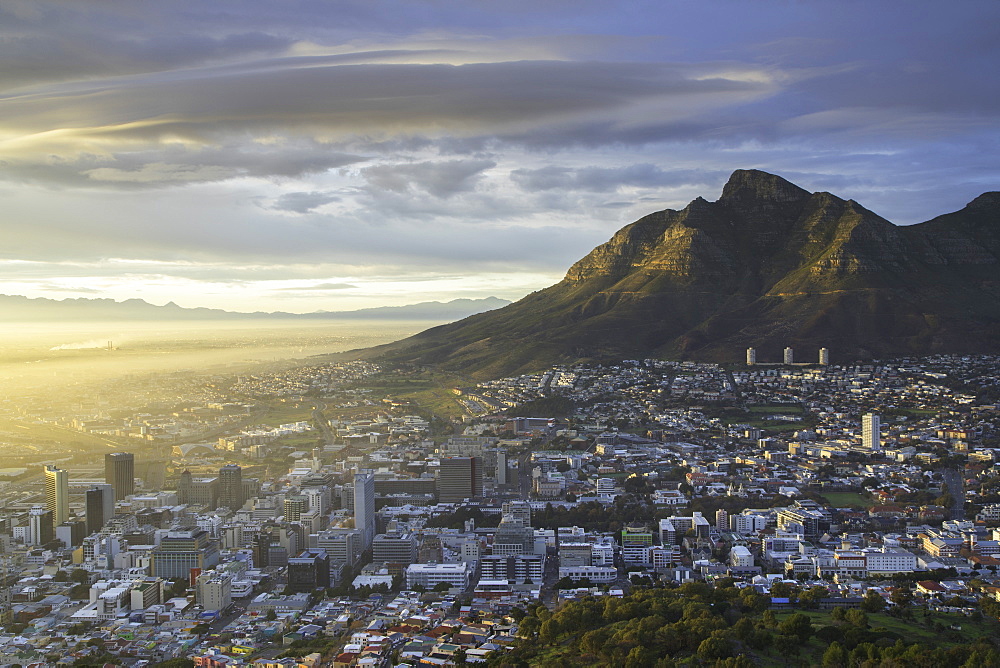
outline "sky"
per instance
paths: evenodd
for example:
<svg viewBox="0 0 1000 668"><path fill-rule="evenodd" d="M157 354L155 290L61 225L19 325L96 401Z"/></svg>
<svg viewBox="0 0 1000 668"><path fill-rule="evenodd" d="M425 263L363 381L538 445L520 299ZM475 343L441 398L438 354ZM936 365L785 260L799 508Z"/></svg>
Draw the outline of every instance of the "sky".
<svg viewBox="0 0 1000 668"><path fill-rule="evenodd" d="M462 1L210 0L0 0L0 293L52 298L130 298L233 310L310 312L491 296L515 299L559 281L569 266L626 224L658 209L681 208L698 195L714 201L732 170L754 168L774 172L811 191L828 191L857 201L896 224L912 224L961 208L980 193L1000 188L1000 3L989 1L854 0Z"/></svg>

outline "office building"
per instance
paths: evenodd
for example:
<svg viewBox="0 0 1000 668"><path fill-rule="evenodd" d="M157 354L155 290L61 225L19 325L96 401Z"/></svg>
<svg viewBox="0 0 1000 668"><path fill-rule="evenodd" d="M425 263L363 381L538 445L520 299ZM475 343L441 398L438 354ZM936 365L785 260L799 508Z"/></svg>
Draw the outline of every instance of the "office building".
<svg viewBox="0 0 1000 668"><path fill-rule="evenodd" d="M882 451L880 428L880 415L870 413L862 416L862 447L871 451Z"/></svg>
<svg viewBox="0 0 1000 668"><path fill-rule="evenodd" d="M794 363L794 359L793 350L791 347L785 347L783 353L783 363L789 365Z"/></svg>
<svg viewBox="0 0 1000 668"><path fill-rule="evenodd" d="M186 504L191 503L191 490L193 486L193 480L191 472L186 469L181 473L177 487L178 497L179 504Z"/></svg>
<svg viewBox="0 0 1000 668"><path fill-rule="evenodd" d="M502 517L520 522L522 526L531 527L531 507L529 502L525 501L509 501L502 504Z"/></svg>
<svg viewBox="0 0 1000 668"><path fill-rule="evenodd" d="M396 533L380 534L375 537L372 545L373 557L373 562L406 566L416 561L417 555L417 539L415 534L409 533Z"/></svg>
<svg viewBox="0 0 1000 668"><path fill-rule="evenodd" d="M134 493L134 457L132 453L117 452L105 454L105 482L113 487L116 502L124 499Z"/></svg>
<svg viewBox="0 0 1000 668"><path fill-rule="evenodd" d="M86 521L88 534L99 531L114 515L114 507L115 503L113 486L107 484L98 484L92 486L85 494Z"/></svg>
<svg viewBox="0 0 1000 668"><path fill-rule="evenodd" d="M214 570L210 570L199 574L195 581L195 587L196 601L207 611L219 611L224 610L232 604L232 579L231 575Z"/></svg>
<svg viewBox="0 0 1000 668"><path fill-rule="evenodd" d="M287 574L288 587L294 592L310 592L318 588L326 588L330 586L330 558L323 549L309 549L304 551L296 557L288 559Z"/></svg>
<svg viewBox="0 0 1000 668"><path fill-rule="evenodd" d="M53 466L44 466L46 508L52 512L54 526L61 525L69 519L69 481L68 472Z"/></svg>
<svg viewBox="0 0 1000 668"><path fill-rule="evenodd" d="M193 568L204 570L219 564L219 552L217 543L202 529L168 532L162 539L160 544L150 552L150 571L151 575L167 579L188 578Z"/></svg>
<svg viewBox="0 0 1000 668"><path fill-rule="evenodd" d="M46 545L54 540L54 534L53 515L52 511L40 506L35 506L29 510L29 519L28 544L35 545Z"/></svg>
<svg viewBox="0 0 1000 668"><path fill-rule="evenodd" d="M542 584L544 571L545 555L513 555L509 556L495 555L488 555L483 557L480 562L481 578L488 580L506 580L512 584Z"/></svg>
<svg viewBox="0 0 1000 668"><path fill-rule="evenodd" d="M451 563L412 564L406 568L406 583L407 589L412 589L419 585L430 591L443 582L451 586L463 590L468 588L472 571L470 565L463 562Z"/></svg>
<svg viewBox="0 0 1000 668"><path fill-rule="evenodd" d="M309 510L309 502L307 497L303 495L288 496L284 501L283 510L285 521L289 523L296 523L300 521L301 515Z"/></svg>
<svg viewBox="0 0 1000 668"><path fill-rule="evenodd" d="M354 510L355 528L362 532L363 551L370 548L374 539L376 531L375 500L375 494L374 473L370 471L363 471L355 474L354 479Z"/></svg>
<svg viewBox="0 0 1000 668"><path fill-rule="evenodd" d="M495 533L491 553L495 555L514 556L534 553L534 546L535 538L533 529L529 526L525 526L519 519L513 516L504 516Z"/></svg>
<svg viewBox="0 0 1000 668"><path fill-rule="evenodd" d="M83 541L87 534L86 529L86 523L82 521L68 521L55 527L55 538L63 542L66 547L78 547L82 545Z"/></svg>
<svg viewBox="0 0 1000 668"><path fill-rule="evenodd" d="M481 497L483 480L482 461L479 457L450 457L441 459L438 479L439 501L443 503L457 503L469 498Z"/></svg>
<svg viewBox="0 0 1000 668"><path fill-rule="evenodd" d="M560 544L558 549L559 563L560 568L582 566L587 567L593 565L593 551L591 543L579 542L566 542Z"/></svg>
<svg viewBox="0 0 1000 668"><path fill-rule="evenodd" d="M219 506L228 508L233 511L238 511L244 504L243 491L242 471L241 467L235 464L227 464L219 469Z"/></svg>
<svg viewBox="0 0 1000 668"><path fill-rule="evenodd" d="M498 449L496 452L496 457L495 480L497 485L507 485L507 479L508 463L506 450Z"/></svg>
<svg viewBox="0 0 1000 668"><path fill-rule="evenodd" d="M824 347L819 349L819 361L818 359L820 365L829 365L829 350Z"/></svg>
<svg viewBox="0 0 1000 668"><path fill-rule="evenodd" d="M751 347L746 349L746 363L749 367L756 364L756 352L755 348Z"/></svg>

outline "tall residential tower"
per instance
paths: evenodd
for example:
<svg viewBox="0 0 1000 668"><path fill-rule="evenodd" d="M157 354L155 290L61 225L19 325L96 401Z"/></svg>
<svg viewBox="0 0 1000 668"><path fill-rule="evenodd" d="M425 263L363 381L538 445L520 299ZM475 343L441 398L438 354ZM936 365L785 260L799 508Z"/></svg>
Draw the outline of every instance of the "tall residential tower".
<svg viewBox="0 0 1000 668"><path fill-rule="evenodd" d="M878 414L869 413L862 416L862 444L864 448L870 451L881 451L882 449L880 430L880 418Z"/></svg>

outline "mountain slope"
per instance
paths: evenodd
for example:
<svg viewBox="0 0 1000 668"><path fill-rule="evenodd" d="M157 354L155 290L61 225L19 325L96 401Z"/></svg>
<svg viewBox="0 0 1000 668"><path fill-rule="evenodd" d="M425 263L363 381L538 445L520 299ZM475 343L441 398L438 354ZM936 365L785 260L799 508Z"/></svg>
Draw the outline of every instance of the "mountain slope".
<svg viewBox="0 0 1000 668"><path fill-rule="evenodd" d="M836 360L932 352L996 352L1000 344L1000 193L986 193L961 210L918 225L898 227L852 201L826 193L810 193L779 177L755 170L735 171L716 203L697 198L682 210L655 212L625 227L570 268L562 281L501 309L422 332L410 338L361 353L393 360L441 365L483 378L536 369L553 363L653 355L712 360L741 360L748 345L758 348L760 359L779 359L782 347L796 347L799 359L814 359L819 346L828 347Z"/></svg>

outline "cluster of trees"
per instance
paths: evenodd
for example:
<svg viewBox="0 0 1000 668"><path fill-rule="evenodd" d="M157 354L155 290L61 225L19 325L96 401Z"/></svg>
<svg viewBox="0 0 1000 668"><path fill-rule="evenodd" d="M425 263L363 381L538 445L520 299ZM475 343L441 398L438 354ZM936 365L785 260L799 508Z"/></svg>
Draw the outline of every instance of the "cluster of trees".
<svg viewBox="0 0 1000 668"><path fill-rule="evenodd" d="M579 504L572 508L554 507L549 503L543 511L534 513L532 517L532 525L537 528L555 529L561 526L583 526L594 531L619 531L627 524L634 522L653 522L656 518L655 509L651 504L628 498L619 497L614 504L607 507L598 502L588 502Z"/></svg>
<svg viewBox="0 0 1000 668"><path fill-rule="evenodd" d="M492 666L560 665L565 666L601 665L634 668L649 666L702 665L740 668L754 666L763 658L766 662L795 659L830 668L857 666L906 666L954 668L1000 666L1000 652L986 639L970 644L944 645L955 638L941 637L941 645L914 643L884 628L873 628L872 615L879 615L886 603L875 594L866 597L860 609L834 608L827 617L798 612L777 614L769 609L769 599L754 592L752 588L739 589L724 580L713 587L703 583L688 583L678 587L640 589L623 598L603 597L570 602L553 611L538 604L516 614L521 642L513 651L489 658ZM803 606L815 606L827 593L819 588L797 592Z"/></svg>

